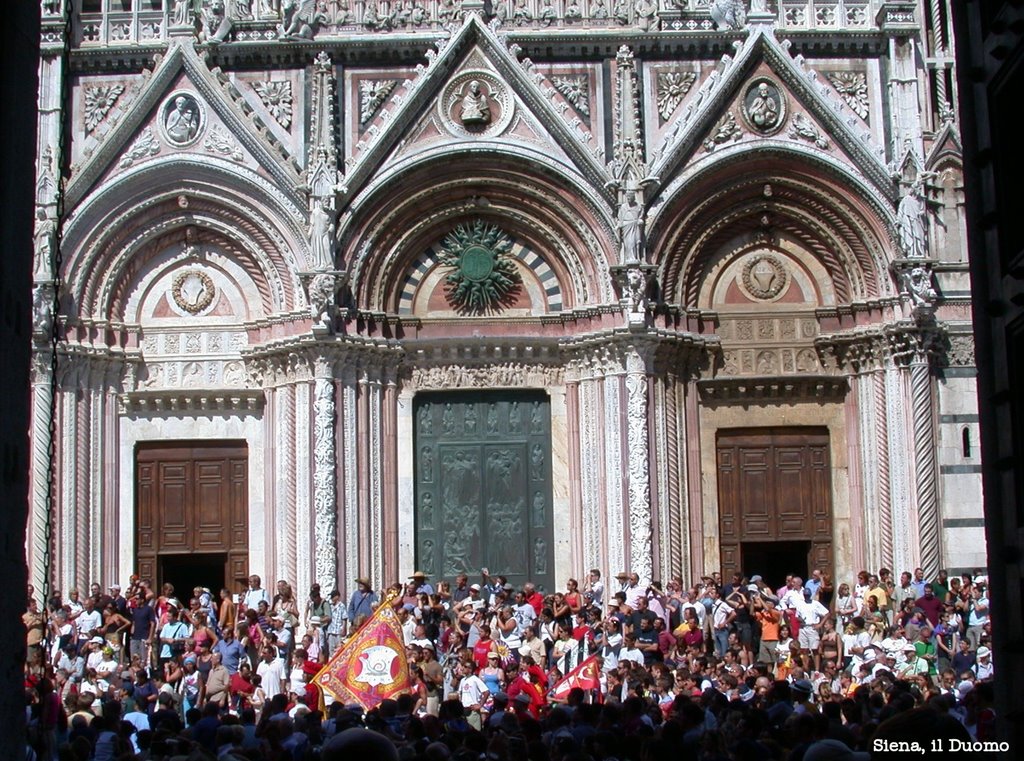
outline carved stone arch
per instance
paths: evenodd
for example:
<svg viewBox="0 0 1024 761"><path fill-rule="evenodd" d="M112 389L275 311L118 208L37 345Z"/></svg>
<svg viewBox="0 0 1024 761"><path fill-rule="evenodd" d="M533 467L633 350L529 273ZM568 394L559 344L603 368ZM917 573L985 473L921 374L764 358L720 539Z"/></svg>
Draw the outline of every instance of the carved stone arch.
<svg viewBox="0 0 1024 761"><path fill-rule="evenodd" d="M771 156L747 155L741 164L733 161L714 164L715 172L704 171L689 179L659 210L651 231L653 261L659 265L666 299L676 299L683 305L694 307L709 263L727 242L741 232L753 238L782 234L798 241L826 265L835 285L836 300L842 303L891 297L896 291L887 267L896 250L888 221L874 212L874 206L832 177L807 164L790 160L783 164Z"/></svg>
<svg viewBox="0 0 1024 761"><path fill-rule="evenodd" d="M354 299L361 308L391 312L397 311L406 272L423 252L459 224L479 217L501 226L541 256L557 277L565 309L612 299L612 288L607 272L615 248L610 209L593 193L582 192L579 186L509 156L462 155L450 152L407 166L405 173L383 177L352 204L344 245ZM395 187L403 189L396 204Z"/></svg>
<svg viewBox="0 0 1024 761"><path fill-rule="evenodd" d="M306 250L303 214L258 176L239 176L241 169L213 167L206 161L188 166L179 159L160 169L149 164L98 189L71 214L65 229L63 270L67 279L70 313L80 316L107 319L123 310L126 286L167 236L177 235L184 242L187 228L209 244L214 241L227 252L231 252L259 285L265 313L292 311L306 303L297 274L303 267L295 254Z"/></svg>

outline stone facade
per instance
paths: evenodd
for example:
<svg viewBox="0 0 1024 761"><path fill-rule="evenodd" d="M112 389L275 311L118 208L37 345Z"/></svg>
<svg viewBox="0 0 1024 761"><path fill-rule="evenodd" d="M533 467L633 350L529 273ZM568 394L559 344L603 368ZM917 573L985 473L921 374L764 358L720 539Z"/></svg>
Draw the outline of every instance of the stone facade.
<svg viewBox="0 0 1024 761"><path fill-rule="evenodd" d="M377 585L407 574L425 558L415 535L418 493L414 406L425 392L464 389L542 389L549 399L553 577L559 582L590 567L633 570L645 578L690 577L721 565L716 440L723 430L816 427L828 430L833 571L847 579L862 567L984 567L979 459L959 140L946 3L830 1L625 3L597 0L256 2L164 3L164 10L66 9L63 2L44 2L37 184L33 490L28 549L33 579L44 576L47 478L54 479L52 578L62 585L125 577L135 569L138 495L134 457L140 442L244 440L248 453L248 569L270 578L348 588L363 573ZM48 458L50 394L56 394L56 460ZM51 330L58 329L56 373L49 362Z"/></svg>

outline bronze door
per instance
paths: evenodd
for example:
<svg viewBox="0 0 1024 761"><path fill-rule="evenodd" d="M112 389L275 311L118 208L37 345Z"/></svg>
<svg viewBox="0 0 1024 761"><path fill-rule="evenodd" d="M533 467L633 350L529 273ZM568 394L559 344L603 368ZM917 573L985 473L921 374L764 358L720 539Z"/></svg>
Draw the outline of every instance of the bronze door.
<svg viewBox="0 0 1024 761"><path fill-rule="evenodd" d="M822 428L769 428L765 429L722 429L717 436L717 466L721 557L723 578L728 579L733 572L739 571L749 576L760 571L741 567L745 544L750 544L748 556L761 555L776 542L780 553L792 553L794 547L806 548L806 557L792 559L793 573L812 567L832 571L833 547L831 509L830 453L828 431ZM771 584L781 583L782 579L767 579Z"/></svg>
<svg viewBox="0 0 1024 761"><path fill-rule="evenodd" d="M136 547L139 575L160 584L179 566L183 569L204 560L223 566L222 582L234 590L248 576L248 468L247 449L244 442L160 442L139 445L136 454Z"/></svg>
<svg viewBox="0 0 1024 761"><path fill-rule="evenodd" d="M529 580L553 590L553 557L550 413L549 399L543 392L456 392L418 395L415 404L416 502L416 567L435 578L451 578L463 571L475 580L484 566L494 575L505 575L514 586Z"/></svg>

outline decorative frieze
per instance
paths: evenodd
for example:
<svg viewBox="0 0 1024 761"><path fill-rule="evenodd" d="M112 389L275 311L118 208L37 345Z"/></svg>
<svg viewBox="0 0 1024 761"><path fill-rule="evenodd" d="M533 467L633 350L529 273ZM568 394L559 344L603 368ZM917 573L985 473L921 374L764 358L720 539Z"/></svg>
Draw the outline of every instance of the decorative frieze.
<svg viewBox="0 0 1024 761"><path fill-rule="evenodd" d="M562 385L564 377L564 370L561 366L543 365L533 365L516 362L508 362L499 364L471 365L450 365L427 367L412 367L407 370L407 383L411 388L419 390L469 388L541 388Z"/></svg>

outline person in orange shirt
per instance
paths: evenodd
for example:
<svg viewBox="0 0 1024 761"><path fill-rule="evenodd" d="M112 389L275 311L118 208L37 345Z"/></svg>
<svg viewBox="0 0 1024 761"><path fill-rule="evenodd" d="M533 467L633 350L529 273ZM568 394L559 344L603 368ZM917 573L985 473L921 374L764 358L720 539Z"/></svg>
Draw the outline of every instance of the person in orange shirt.
<svg viewBox="0 0 1024 761"><path fill-rule="evenodd" d="M760 624L761 630L760 643L756 662L773 665L777 662L776 651L779 639L779 633L781 618L781 612L777 610L774 601L758 594L753 596L753 607L755 620Z"/></svg>

